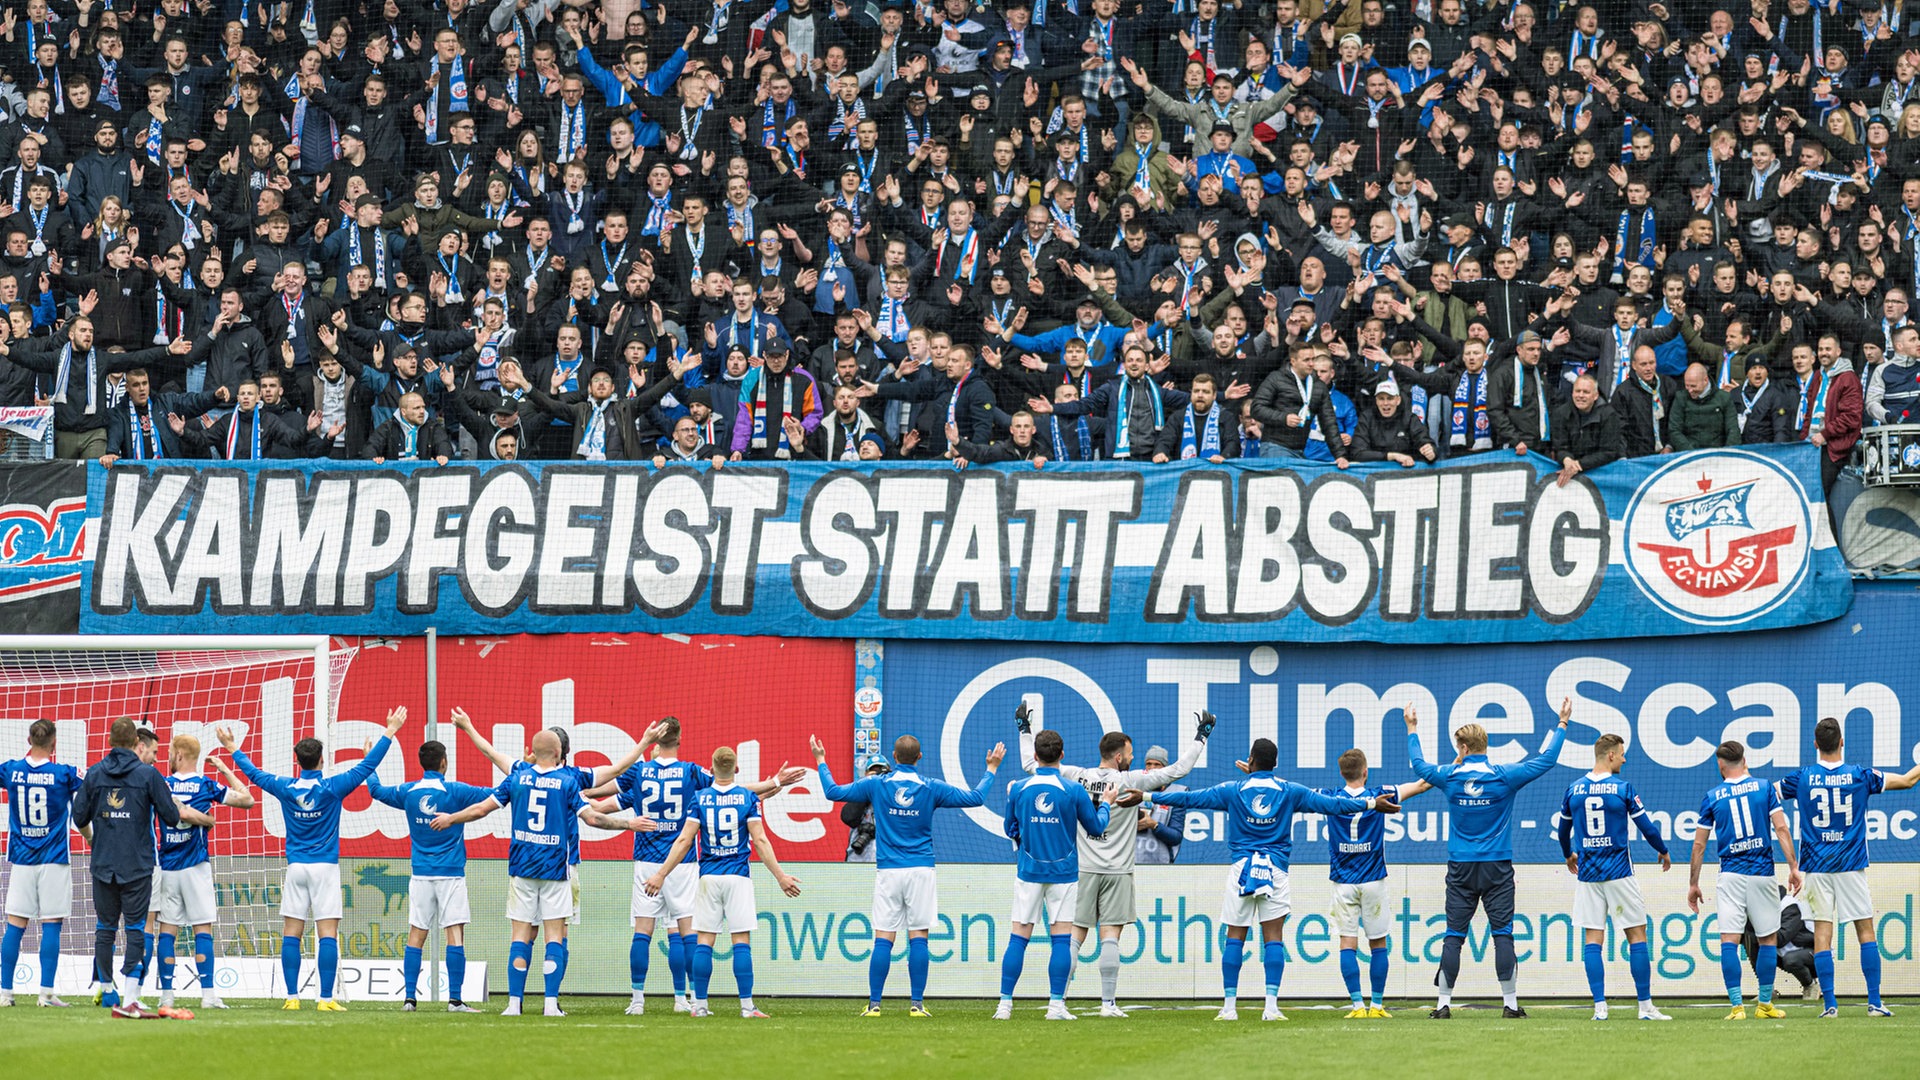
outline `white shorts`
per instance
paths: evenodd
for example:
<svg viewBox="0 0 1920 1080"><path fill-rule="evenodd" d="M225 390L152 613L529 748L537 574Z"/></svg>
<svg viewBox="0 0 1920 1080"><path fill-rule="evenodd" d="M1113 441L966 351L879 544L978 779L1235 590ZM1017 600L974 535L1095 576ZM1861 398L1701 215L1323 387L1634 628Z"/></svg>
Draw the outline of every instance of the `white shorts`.
<svg viewBox="0 0 1920 1080"><path fill-rule="evenodd" d="M341 919L343 912L343 898L339 865L335 863L293 863L288 865L283 886L283 897L280 913L282 917L310 921Z"/></svg>
<svg viewBox="0 0 1920 1080"><path fill-rule="evenodd" d="M217 916L216 898L210 861L180 870L159 869L156 875L152 906L160 923L180 927L192 927L214 923Z"/></svg>
<svg viewBox="0 0 1920 1080"><path fill-rule="evenodd" d="M573 909L570 882L564 879L544 879L509 877L510 889L506 915L512 921L528 923L542 923L548 920L567 919Z"/></svg>
<svg viewBox="0 0 1920 1080"><path fill-rule="evenodd" d="M632 918L651 918L656 920L656 932L661 930L657 920L666 920L671 923L693 917L699 882L698 863L683 861L669 872L658 896L648 896L643 884L658 871L661 864L653 862L635 862L633 888L630 912Z"/></svg>
<svg viewBox="0 0 1920 1080"><path fill-rule="evenodd" d="M429 931L439 928L465 925L472 922L466 878L462 877L430 877L412 876L409 885L409 926Z"/></svg>
<svg viewBox="0 0 1920 1080"><path fill-rule="evenodd" d="M1228 926L1247 927L1289 915L1291 910L1290 895L1290 875L1284 872L1277 873L1272 892L1266 895L1242 896L1238 886L1246 865L1244 859L1233 864L1229 872L1223 895L1221 921Z"/></svg>
<svg viewBox="0 0 1920 1080"><path fill-rule="evenodd" d="M1718 915L1718 934L1739 934L1750 927L1759 938L1776 934L1780 926L1781 899L1774 878L1724 873L1717 875L1716 896Z"/></svg>
<svg viewBox="0 0 1920 1080"><path fill-rule="evenodd" d="M1806 873L1802 895L1810 911L1812 921L1842 923L1872 918L1875 912L1865 870L1833 873Z"/></svg>
<svg viewBox="0 0 1920 1080"><path fill-rule="evenodd" d="M754 930L757 917L757 907L752 879L746 875L712 874L699 877L692 924L697 933L744 933Z"/></svg>
<svg viewBox="0 0 1920 1080"><path fill-rule="evenodd" d="M1645 927L1647 920L1644 904L1636 877L1630 876L1603 882L1577 882L1572 910L1574 926L1584 930L1605 930L1610 916L1616 930L1624 932L1628 927Z"/></svg>
<svg viewBox="0 0 1920 1080"><path fill-rule="evenodd" d="M70 865L63 862L32 865L10 865L5 902L5 915L41 921L64 920L72 915L72 877Z"/></svg>
<svg viewBox="0 0 1920 1080"><path fill-rule="evenodd" d="M577 864L569 864L567 871L567 881L570 892L570 907L568 917L569 925L579 925L581 908L581 889Z"/></svg>
<svg viewBox="0 0 1920 1080"><path fill-rule="evenodd" d="M1330 913L1339 936L1372 939L1387 937L1391 935L1391 919L1386 910L1388 880L1384 878L1366 883L1334 885Z"/></svg>
<svg viewBox="0 0 1920 1080"><path fill-rule="evenodd" d="M1039 883L1016 879L1013 908L1011 921L1016 924L1030 924L1044 927L1056 922L1065 923L1071 922L1076 912L1078 900L1078 883Z"/></svg>
<svg viewBox="0 0 1920 1080"><path fill-rule="evenodd" d="M899 933L920 930L930 930L937 915L937 877L934 867L907 867L876 870L871 917L874 931Z"/></svg>

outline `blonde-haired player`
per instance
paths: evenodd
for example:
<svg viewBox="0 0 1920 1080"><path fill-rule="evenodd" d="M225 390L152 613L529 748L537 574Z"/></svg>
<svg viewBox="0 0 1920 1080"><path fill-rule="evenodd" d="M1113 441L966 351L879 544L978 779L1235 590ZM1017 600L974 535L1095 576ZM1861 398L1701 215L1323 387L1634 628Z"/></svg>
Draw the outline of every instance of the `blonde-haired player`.
<svg viewBox="0 0 1920 1080"><path fill-rule="evenodd" d="M226 1008L216 990L213 932L217 911L210 856L210 830L181 822L178 827L161 829L153 903L156 914L156 949L160 1009L173 1007L177 934L184 925L193 928L193 950L201 988L202 1008ZM222 759L209 753L204 760L220 772L225 785L204 774L200 740L180 733L169 742L170 776L165 780L176 802L210 816L214 805L248 810L255 804L247 785Z"/></svg>

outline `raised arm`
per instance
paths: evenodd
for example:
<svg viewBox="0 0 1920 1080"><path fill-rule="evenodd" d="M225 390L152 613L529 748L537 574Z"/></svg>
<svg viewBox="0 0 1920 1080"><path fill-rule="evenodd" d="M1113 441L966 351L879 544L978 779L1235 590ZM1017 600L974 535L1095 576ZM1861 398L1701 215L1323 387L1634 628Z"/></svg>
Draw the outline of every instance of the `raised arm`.
<svg viewBox="0 0 1920 1080"><path fill-rule="evenodd" d="M445 813L436 816L431 823L431 827L437 831L468 822L478 820L501 808L502 804L496 795L451 814Z"/></svg>
<svg viewBox="0 0 1920 1080"><path fill-rule="evenodd" d="M1188 775L1197 764L1198 758L1203 751L1218 719L1209 711L1203 710L1196 714L1197 723L1195 737L1176 761L1157 769L1134 770L1124 775L1121 782L1123 786L1143 791L1158 790Z"/></svg>
<svg viewBox="0 0 1920 1080"><path fill-rule="evenodd" d="M266 772L254 764L246 753L238 748L238 742L228 729L222 727L215 730L216 738L233 759L240 772L250 781L278 798L287 798L288 782L285 778Z"/></svg>
<svg viewBox="0 0 1920 1080"><path fill-rule="evenodd" d="M208 760L222 776L228 788L222 804L235 809L247 809L253 807L255 802L243 780L219 757L209 755Z"/></svg>
<svg viewBox="0 0 1920 1080"><path fill-rule="evenodd" d="M1885 775L1883 790L1890 791L1905 790L1920 784L1920 764L1916 764L1914 768L1903 774Z"/></svg>
<svg viewBox="0 0 1920 1080"><path fill-rule="evenodd" d="M986 756L985 772L971 790L939 781L929 781L929 786L934 790L936 807L970 808L984 805L985 796L997 777L997 770L1005 756L1004 743L997 743Z"/></svg>
<svg viewBox="0 0 1920 1080"><path fill-rule="evenodd" d="M389 712L384 736L375 742L362 759L345 773L327 779L326 785L337 794L343 796L372 776L393 742L393 737L404 723L408 713L404 706L397 706Z"/></svg>
<svg viewBox="0 0 1920 1080"><path fill-rule="evenodd" d="M594 788L611 782L631 768L646 755L665 733L666 728L665 721L659 721L647 728L639 741L634 744L623 758L613 764L597 767L593 772Z"/></svg>
<svg viewBox="0 0 1920 1080"><path fill-rule="evenodd" d="M865 778L846 785L839 785L834 782L826 758L824 744L815 736L810 736L809 743L816 762L816 770L819 776L823 795L832 802L871 802L871 795L865 790L869 785Z"/></svg>
<svg viewBox="0 0 1920 1080"><path fill-rule="evenodd" d="M470 717L462 708L454 708L450 715L451 722L468 737L469 741L503 774L510 773L515 765L513 760L495 749L489 741L479 734Z"/></svg>
<svg viewBox="0 0 1920 1080"><path fill-rule="evenodd" d="M1147 798L1151 804L1183 809L1224 810L1229 804L1232 793L1238 790L1241 785L1241 781L1226 781L1207 788L1180 792L1155 791L1148 793Z"/></svg>
<svg viewBox="0 0 1920 1080"><path fill-rule="evenodd" d="M1444 785L1447 775L1445 767L1429 763L1423 757L1419 739L1417 733L1417 717L1413 704L1408 702L1404 710L1410 764L1417 777L1423 782L1435 787Z"/></svg>
<svg viewBox="0 0 1920 1080"><path fill-rule="evenodd" d="M752 843L762 863L772 874L783 892L789 897L800 896L800 883L798 879L785 872L780 865L769 838L766 833L763 820L753 817L747 824Z"/></svg>
<svg viewBox="0 0 1920 1080"><path fill-rule="evenodd" d="M1510 775L1514 778L1514 787L1521 787L1544 775L1558 764L1557 755L1564 740L1572 709L1570 698L1564 698L1559 713L1558 726L1550 733L1537 754L1511 767Z"/></svg>

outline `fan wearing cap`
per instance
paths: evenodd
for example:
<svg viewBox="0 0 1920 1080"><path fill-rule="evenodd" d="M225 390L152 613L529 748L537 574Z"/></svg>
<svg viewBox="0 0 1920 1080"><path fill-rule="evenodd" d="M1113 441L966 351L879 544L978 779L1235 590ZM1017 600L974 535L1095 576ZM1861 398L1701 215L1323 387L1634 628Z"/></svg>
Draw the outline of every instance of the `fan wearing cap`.
<svg viewBox="0 0 1920 1080"><path fill-rule="evenodd" d="M442 393L441 403L447 414L467 432L477 447L479 459L510 460L520 458L522 448L531 451L533 437L528 426L544 419L531 397L531 384L524 378L517 360L503 359L499 365L500 391L494 392L475 385Z"/></svg>
<svg viewBox="0 0 1920 1080"><path fill-rule="evenodd" d="M384 294L398 288L398 277L401 273L402 235L381 226L383 214L381 199L367 193L354 200L352 221L330 229L331 219L323 218L316 226L316 234L325 237L315 252L315 258L324 266L333 266L336 302L347 295L349 273L355 266L366 266L371 275L375 290Z"/></svg>
<svg viewBox="0 0 1920 1080"><path fill-rule="evenodd" d="M73 162L68 182L68 208L78 220L85 222L96 220L105 198L116 197L125 205L129 203L133 189L129 169L130 157L120 145L120 135L116 120L104 118L95 125L89 149Z"/></svg>
<svg viewBox="0 0 1920 1080"><path fill-rule="evenodd" d="M1421 462L1432 463L1436 458L1436 450L1425 422L1415 417L1412 410L1404 406L1400 385L1390 375L1375 387L1372 407L1360 409L1350 456L1353 461L1389 461L1408 469Z"/></svg>
<svg viewBox="0 0 1920 1080"><path fill-rule="evenodd" d="M1198 193L1202 179L1209 176L1218 177L1227 189L1237 190L1243 177L1257 177L1260 171L1252 159L1232 150L1237 133L1231 124L1215 123L1207 134L1207 152L1197 155L1186 173L1185 185L1189 192Z"/></svg>
<svg viewBox="0 0 1920 1080"><path fill-rule="evenodd" d="M730 460L791 460L822 420L823 407L817 387L809 371L792 366L790 347L784 338L773 338L761 348L762 365L749 369L740 385L738 406L732 427Z"/></svg>

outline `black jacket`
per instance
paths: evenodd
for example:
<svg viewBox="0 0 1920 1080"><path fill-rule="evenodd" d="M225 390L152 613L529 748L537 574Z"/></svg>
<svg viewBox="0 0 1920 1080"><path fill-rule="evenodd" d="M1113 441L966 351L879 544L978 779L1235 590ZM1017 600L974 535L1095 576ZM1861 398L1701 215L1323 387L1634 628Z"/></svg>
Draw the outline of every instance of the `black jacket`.
<svg viewBox="0 0 1920 1080"><path fill-rule="evenodd" d="M1557 464L1570 457L1576 460L1585 472L1620 459L1623 455L1624 444L1619 414L1607 402L1597 401L1591 409L1582 414L1569 400L1554 404L1552 413L1553 457Z"/></svg>
<svg viewBox="0 0 1920 1080"><path fill-rule="evenodd" d="M98 764L88 770L71 815L76 827L93 826L91 872L95 879L116 883L132 882L151 875L155 865L154 817L170 827L179 825L179 807L157 769L140 761L132 750L116 747Z"/></svg>

